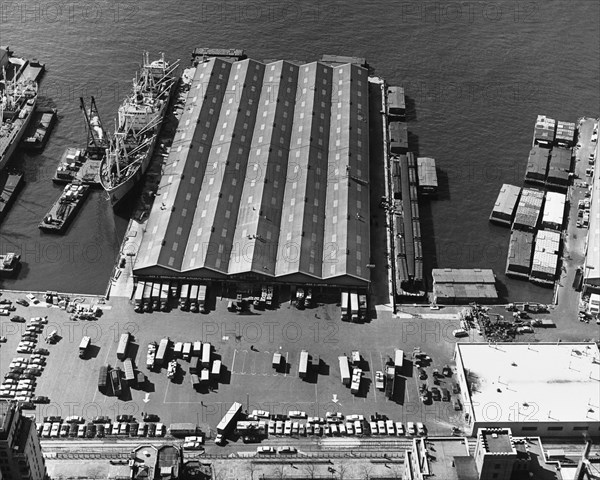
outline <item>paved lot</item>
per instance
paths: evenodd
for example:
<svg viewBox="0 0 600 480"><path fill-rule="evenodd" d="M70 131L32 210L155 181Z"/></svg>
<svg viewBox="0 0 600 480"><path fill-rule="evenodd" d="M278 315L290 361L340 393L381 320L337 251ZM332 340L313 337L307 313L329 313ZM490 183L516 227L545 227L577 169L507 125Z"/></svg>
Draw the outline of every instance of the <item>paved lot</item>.
<svg viewBox="0 0 600 480"><path fill-rule="evenodd" d="M378 312L378 319L361 325L339 321L339 308L331 304L300 312L286 303L276 310L247 315L237 315L226 311L227 300L217 300L217 309L206 316L173 310L169 313L135 314L127 300L115 299L96 322L70 322L67 313L55 307L18 307L17 313L27 317L48 315L49 321L46 331L56 329L62 338L56 345L50 345L48 364L36 388L36 395L48 395L53 403L37 407L38 415L81 415L88 417L99 415L139 414L143 411L157 413L165 424L186 421L209 424L214 428L231 402L238 401L251 410L256 408L282 413L292 410L303 410L309 415L325 416L327 410L368 415L379 412L399 421L425 421L433 433L448 433L450 426L449 420L456 417L448 402L424 406L418 399L418 386L410 358L413 347L419 346L434 359L434 368L450 362L454 344L451 331L459 325L454 315L448 313L452 319L393 318L389 312ZM213 391L198 394L191 386L188 362L179 361L183 372L174 384L168 380L164 369L160 372L149 372L144 365L147 343L158 340L167 335L173 341L209 341L215 346L215 353L223 362L222 380ZM133 334L136 342L130 354L149 381L143 390L128 390L119 399L100 393L97 388L98 371L103 364L120 365L115 355L119 337L125 330ZM388 357L393 357L395 348L401 348L407 353L395 401L391 401L373 387L375 371L382 370ZM361 391L355 396L341 384L337 356L360 350L364 375ZM24 324L13 324L4 316L1 324L2 334L8 336L8 343L1 347L2 372L13 356ZM321 358L319 373L302 380L298 375L298 361L302 348ZM90 335L94 347L89 359L78 358L78 347L82 335ZM289 365L286 371L276 372L271 365L273 351L281 351ZM439 427L434 424L437 418L441 418Z"/></svg>

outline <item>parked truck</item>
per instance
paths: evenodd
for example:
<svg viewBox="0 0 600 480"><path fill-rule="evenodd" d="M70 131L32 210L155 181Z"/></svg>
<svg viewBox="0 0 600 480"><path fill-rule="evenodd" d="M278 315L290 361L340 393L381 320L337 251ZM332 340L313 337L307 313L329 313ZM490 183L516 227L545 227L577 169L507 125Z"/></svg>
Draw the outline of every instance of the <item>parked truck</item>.
<svg viewBox="0 0 600 480"><path fill-rule="evenodd" d="M160 307L161 311L166 312L168 309L169 287L170 286L166 283L162 283L160 289Z"/></svg>
<svg viewBox="0 0 600 480"><path fill-rule="evenodd" d="M347 356L339 356L338 358L339 362L341 381L343 385L349 385L351 381L349 366L349 364Z"/></svg>
<svg viewBox="0 0 600 480"><path fill-rule="evenodd" d="M130 334L127 332L121 335L120 338L116 354L118 359L120 360L124 360L126 358L130 340Z"/></svg>
<svg viewBox="0 0 600 480"><path fill-rule="evenodd" d="M100 368L98 380L98 387L99 391L103 392L105 391L108 384L108 382L109 366L101 366Z"/></svg>
<svg viewBox="0 0 600 480"><path fill-rule="evenodd" d="M138 282L134 296L134 311L137 313L141 313L143 310L143 295L145 286L145 282L141 281L139 282Z"/></svg>
<svg viewBox="0 0 600 480"><path fill-rule="evenodd" d="M183 360L188 361L190 360L192 348L192 343L190 342L186 342L183 344L182 355Z"/></svg>
<svg viewBox="0 0 600 480"><path fill-rule="evenodd" d="M89 348L91 341L90 337L88 336L84 336L81 341L79 347L79 358L84 358L88 348Z"/></svg>
<svg viewBox="0 0 600 480"><path fill-rule="evenodd" d="M165 360L166 362L167 350L170 342L168 338L163 338L160 343L158 349L155 359L155 366L161 367L164 366Z"/></svg>
<svg viewBox="0 0 600 480"><path fill-rule="evenodd" d="M206 295L207 289L206 285L200 285L199 287L197 300L198 306L199 311L203 313L207 313L206 306Z"/></svg>
<svg viewBox="0 0 600 480"><path fill-rule="evenodd" d="M367 295L363 294L358 295L359 309L359 319L363 321L367 319L367 314L368 310L367 303Z"/></svg>
<svg viewBox="0 0 600 480"><path fill-rule="evenodd" d="M196 313L198 312L198 299L199 285L195 284L193 284L190 288L190 292L189 296L190 300L190 311Z"/></svg>
<svg viewBox="0 0 600 480"><path fill-rule="evenodd" d="M152 290L152 282L145 282L142 301L142 308L144 312L150 312L152 308L151 300Z"/></svg>
<svg viewBox="0 0 600 480"><path fill-rule="evenodd" d="M189 308L189 304L188 300L189 296L190 285L186 283L185 283L181 285L180 298L180 310L184 311L188 309Z"/></svg>
<svg viewBox="0 0 600 480"><path fill-rule="evenodd" d="M307 375L308 371L308 353L306 350L302 350L300 355L299 368L299 377L304 379Z"/></svg>
<svg viewBox="0 0 600 480"><path fill-rule="evenodd" d="M394 366L386 366L385 385L385 394L387 398L392 398L394 393L395 368Z"/></svg>
<svg viewBox="0 0 600 480"><path fill-rule="evenodd" d="M234 402L228 411L222 419L217 426L217 435L215 441L216 445L223 445L226 436L235 426L239 415L242 409L242 403Z"/></svg>
<svg viewBox="0 0 600 480"><path fill-rule="evenodd" d="M351 316L351 320L354 322L358 321L359 317L358 301L358 297L357 293L353 292L350 294Z"/></svg>
<svg viewBox="0 0 600 480"><path fill-rule="evenodd" d="M211 377L216 380L218 381L220 377L221 367L222 369L222 364L221 360L217 359L213 363L211 371Z"/></svg>
<svg viewBox="0 0 600 480"><path fill-rule="evenodd" d="M343 321L347 321L348 319L349 296L348 292L342 292L341 297L341 320Z"/></svg>
<svg viewBox="0 0 600 480"><path fill-rule="evenodd" d="M360 386L362 375L362 370L358 368L354 368L353 370L351 382L351 393L353 394L357 394L360 390Z"/></svg>
<svg viewBox="0 0 600 480"><path fill-rule="evenodd" d="M125 381L126 381L128 385L132 385L135 383L136 379L134 372L132 360L130 358L126 358L123 362L124 369L125 375Z"/></svg>
<svg viewBox="0 0 600 480"><path fill-rule="evenodd" d="M110 376L114 394L117 396L120 396L122 392L121 379L121 372L120 368L117 367L117 368L110 370Z"/></svg>
<svg viewBox="0 0 600 480"><path fill-rule="evenodd" d="M398 372L402 369L403 365L404 352L403 351L399 349L395 349L395 356L394 365L396 369Z"/></svg>
<svg viewBox="0 0 600 480"><path fill-rule="evenodd" d="M152 286L152 309L155 311L159 311L161 306L161 284L157 282L154 282Z"/></svg>
<svg viewBox="0 0 600 480"><path fill-rule="evenodd" d="M201 363L203 368L208 368L210 364L211 354L211 344L207 342L203 343L202 350L202 355L201 359L202 361Z"/></svg>
<svg viewBox="0 0 600 480"><path fill-rule="evenodd" d="M156 356L157 348L158 347L156 342L152 342L148 345L147 356L146 365L148 369L153 369L155 366L155 360Z"/></svg>
<svg viewBox="0 0 600 480"><path fill-rule="evenodd" d="M168 430L169 434L175 437L182 437L196 435L198 428L196 424L190 423L175 423L170 425Z"/></svg>
<svg viewBox="0 0 600 480"><path fill-rule="evenodd" d="M553 320L549 319L535 319L531 321L531 325L535 327L549 328L553 328L556 327L556 326Z"/></svg>

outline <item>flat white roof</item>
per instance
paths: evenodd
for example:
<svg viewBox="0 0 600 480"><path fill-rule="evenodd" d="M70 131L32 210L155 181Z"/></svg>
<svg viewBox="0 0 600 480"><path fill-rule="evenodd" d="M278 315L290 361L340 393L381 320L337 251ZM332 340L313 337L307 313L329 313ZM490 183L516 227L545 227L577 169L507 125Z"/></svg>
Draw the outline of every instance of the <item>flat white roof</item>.
<svg viewBox="0 0 600 480"><path fill-rule="evenodd" d="M560 226L562 226L564 218L566 195L562 193L548 191L546 194L546 198L543 213L543 223L554 224Z"/></svg>
<svg viewBox="0 0 600 480"><path fill-rule="evenodd" d="M480 344L458 343L456 347L457 363L461 361L469 388L475 422L530 422L534 421L579 422L600 422L600 410L597 405L600 388L600 354L596 343L572 343L532 344L522 343Z"/></svg>

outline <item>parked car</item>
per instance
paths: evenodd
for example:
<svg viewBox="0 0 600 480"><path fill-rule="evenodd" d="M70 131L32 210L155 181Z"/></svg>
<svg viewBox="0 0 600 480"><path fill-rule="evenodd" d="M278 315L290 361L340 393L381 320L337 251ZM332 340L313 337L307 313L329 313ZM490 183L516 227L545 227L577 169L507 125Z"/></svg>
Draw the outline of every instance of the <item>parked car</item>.
<svg viewBox="0 0 600 480"><path fill-rule="evenodd" d="M95 436L97 428L95 424L91 423L88 423L86 427L86 437L88 438L92 438Z"/></svg>
<svg viewBox="0 0 600 480"><path fill-rule="evenodd" d="M257 448L257 454L275 454L276 452L275 447L269 446L260 446L258 447Z"/></svg>
<svg viewBox="0 0 600 480"><path fill-rule="evenodd" d="M26 321L26 319L25 318L21 316L16 315L12 317L11 317L10 321L13 322L21 323L25 323Z"/></svg>
<svg viewBox="0 0 600 480"><path fill-rule="evenodd" d="M453 336L458 338L462 337L466 337L470 335L469 334L465 329L456 329L452 331Z"/></svg>
<svg viewBox="0 0 600 480"><path fill-rule="evenodd" d="M120 422L131 422L134 420L134 416L132 415L121 415L117 416L117 421Z"/></svg>
<svg viewBox="0 0 600 480"><path fill-rule="evenodd" d="M148 436L151 437L155 437L156 431L156 424L154 423L150 423L148 427Z"/></svg>
<svg viewBox="0 0 600 480"><path fill-rule="evenodd" d="M412 436L416 435L416 431L415 424L412 422L407 422L407 435L412 435Z"/></svg>
<svg viewBox="0 0 600 480"><path fill-rule="evenodd" d="M97 424L97 429L96 436L99 438L104 438L105 436L105 428L104 424L99 424L98 426Z"/></svg>
<svg viewBox="0 0 600 480"><path fill-rule="evenodd" d="M49 350L48 350L44 348L36 348L34 351L35 354L42 355L49 355Z"/></svg>
<svg viewBox="0 0 600 480"><path fill-rule="evenodd" d="M50 403L50 399L46 396L36 396L32 398L32 401L33 403L42 404Z"/></svg>
<svg viewBox="0 0 600 480"><path fill-rule="evenodd" d="M145 413L143 416L143 421L146 422L158 422L160 419L158 415L149 413ZM129 416L132 418L133 418L133 416Z"/></svg>
<svg viewBox="0 0 600 480"><path fill-rule="evenodd" d="M16 300L16 303L25 307L27 307L29 306L29 302L26 299L20 298Z"/></svg>
<svg viewBox="0 0 600 480"><path fill-rule="evenodd" d="M396 429L396 433L398 436L402 436L405 435L405 431L403 423L398 421L398 422L395 423Z"/></svg>
<svg viewBox="0 0 600 480"><path fill-rule="evenodd" d="M419 422L417 422L417 431L419 435L426 435L426 429L423 423Z"/></svg>
<svg viewBox="0 0 600 480"><path fill-rule="evenodd" d="M66 437L69 435L70 425L65 423L61 425L59 435L61 437Z"/></svg>

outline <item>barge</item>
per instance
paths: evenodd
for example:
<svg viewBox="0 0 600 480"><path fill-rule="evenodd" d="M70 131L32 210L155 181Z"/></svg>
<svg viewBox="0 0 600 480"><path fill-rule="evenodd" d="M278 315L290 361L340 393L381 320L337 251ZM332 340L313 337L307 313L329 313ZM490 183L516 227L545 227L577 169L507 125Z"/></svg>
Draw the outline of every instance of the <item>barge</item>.
<svg viewBox="0 0 600 480"><path fill-rule="evenodd" d="M492 211L489 218L490 222L511 227L514 218L516 207L518 203L521 191L521 188L510 184L503 184Z"/></svg>
<svg viewBox="0 0 600 480"><path fill-rule="evenodd" d="M522 190L512 227L514 229L534 232L537 227L544 198L544 192L540 190L525 188Z"/></svg>
<svg viewBox="0 0 600 480"><path fill-rule="evenodd" d="M67 185L59 198L44 217L39 226L41 230L54 233L64 233L78 212L88 195L90 187L87 185L73 183Z"/></svg>
<svg viewBox="0 0 600 480"><path fill-rule="evenodd" d="M551 150L535 145L530 151L528 159L524 181L527 183L541 186L545 185L548 172L548 167L550 152Z"/></svg>
<svg viewBox="0 0 600 480"><path fill-rule="evenodd" d="M40 151L45 147L55 122L57 110L53 108L36 108L31 123L24 136L22 143L24 148L35 151Z"/></svg>
<svg viewBox="0 0 600 480"><path fill-rule="evenodd" d="M23 183L23 174L15 172L13 173L8 173L0 172L0 222L4 219L13 203Z"/></svg>
<svg viewBox="0 0 600 480"><path fill-rule="evenodd" d="M79 148L73 147L68 147L63 154L60 161L52 181L57 184L65 184L73 182L77 182L94 187L100 188L100 166L101 160L91 156L85 151Z"/></svg>
<svg viewBox="0 0 600 480"><path fill-rule="evenodd" d="M524 279L528 280L531 269L534 236L533 233L516 230L512 230L511 234L505 272L507 276Z"/></svg>

